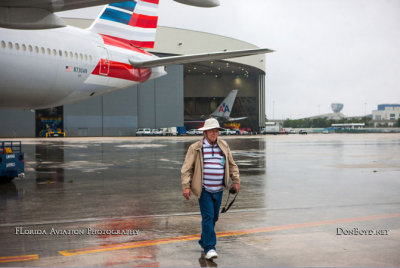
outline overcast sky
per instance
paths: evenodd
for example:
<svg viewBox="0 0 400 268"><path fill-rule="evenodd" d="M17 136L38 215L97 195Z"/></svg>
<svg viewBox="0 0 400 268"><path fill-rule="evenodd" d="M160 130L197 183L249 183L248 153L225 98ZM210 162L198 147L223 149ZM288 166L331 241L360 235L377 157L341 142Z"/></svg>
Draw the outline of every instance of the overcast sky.
<svg viewBox="0 0 400 268"><path fill-rule="evenodd" d="M183 28L224 35L252 43L260 47L273 49L277 52L266 55L266 112L268 118L284 119L289 118L293 119L331 112L330 103L337 102L344 104L343 113L348 116L363 115L377 109L377 104L388 103L400 103L400 0L225 0L221 0L221 6L214 8L197 8L180 4L170 0L160 0L159 13L159 25ZM76 14L94 18L102 8L93 8L79 11L63 12L63 15L72 16Z"/></svg>

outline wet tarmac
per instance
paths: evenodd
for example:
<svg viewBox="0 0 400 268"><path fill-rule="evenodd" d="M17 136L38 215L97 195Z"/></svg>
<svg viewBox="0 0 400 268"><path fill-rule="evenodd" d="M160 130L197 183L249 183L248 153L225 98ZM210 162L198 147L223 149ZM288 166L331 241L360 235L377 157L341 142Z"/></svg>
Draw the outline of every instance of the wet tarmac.
<svg viewBox="0 0 400 268"><path fill-rule="evenodd" d="M241 172L242 188L237 200L228 213L221 215L216 227L219 236L217 248L220 257L213 262L204 259L197 241L201 231L199 210L196 198L187 201L181 196L180 169L188 146L200 137L110 138L23 139L26 177L0 186L0 266L60 266L64 267L121 266L197 267L314 266L360 266L399 267L400 261L400 134L316 134L304 135L226 137Z"/></svg>

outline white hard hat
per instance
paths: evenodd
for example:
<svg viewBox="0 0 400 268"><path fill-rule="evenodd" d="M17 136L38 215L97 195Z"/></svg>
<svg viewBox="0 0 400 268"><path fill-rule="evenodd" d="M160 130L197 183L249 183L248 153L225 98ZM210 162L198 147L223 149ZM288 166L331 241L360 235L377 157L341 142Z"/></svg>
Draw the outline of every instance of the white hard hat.
<svg viewBox="0 0 400 268"><path fill-rule="evenodd" d="M217 120L214 118L210 118L206 120L203 127L202 127L197 130L203 131L217 128L220 129L221 129L219 124L218 120Z"/></svg>

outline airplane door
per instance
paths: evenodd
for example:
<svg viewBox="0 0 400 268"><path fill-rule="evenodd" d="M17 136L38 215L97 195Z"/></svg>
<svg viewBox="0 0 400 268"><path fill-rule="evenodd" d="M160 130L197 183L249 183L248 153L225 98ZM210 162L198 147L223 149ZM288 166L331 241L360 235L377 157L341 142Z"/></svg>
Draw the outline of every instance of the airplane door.
<svg viewBox="0 0 400 268"><path fill-rule="evenodd" d="M99 74L102 75L108 75L109 71L109 55L107 49L104 47L99 47L100 53L100 67Z"/></svg>

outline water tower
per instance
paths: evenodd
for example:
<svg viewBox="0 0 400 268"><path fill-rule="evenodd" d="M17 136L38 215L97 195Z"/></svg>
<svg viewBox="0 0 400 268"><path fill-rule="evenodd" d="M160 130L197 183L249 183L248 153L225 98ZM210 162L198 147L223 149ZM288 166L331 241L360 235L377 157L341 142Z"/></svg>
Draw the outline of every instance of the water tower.
<svg viewBox="0 0 400 268"><path fill-rule="evenodd" d="M332 102L331 107L334 113L338 113L343 109L344 105L341 103L333 103Z"/></svg>

